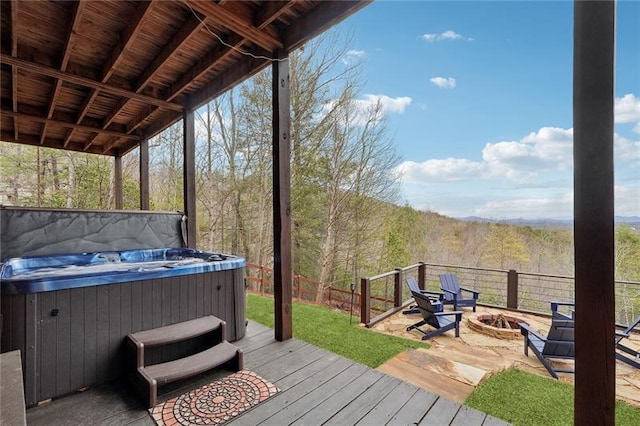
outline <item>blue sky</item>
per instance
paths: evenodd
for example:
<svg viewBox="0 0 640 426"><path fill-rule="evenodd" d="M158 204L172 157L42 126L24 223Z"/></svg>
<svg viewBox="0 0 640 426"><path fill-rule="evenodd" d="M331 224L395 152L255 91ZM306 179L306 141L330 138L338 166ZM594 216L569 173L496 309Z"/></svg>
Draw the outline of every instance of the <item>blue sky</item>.
<svg viewBox="0 0 640 426"><path fill-rule="evenodd" d="M366 7L341 24L340 29L353 34L351 55L362 60L365 82L361 95L362 100L380 99L387 105L388 125L402 160L397 170L402 175L402 203L454 217L479 216L490 218L571 218L573 206L572 135L572 97L573 3L569 1L493 2L378 1ZM640 1L619 1L617 10L615 175L616 215L640 217Z"/></svg>

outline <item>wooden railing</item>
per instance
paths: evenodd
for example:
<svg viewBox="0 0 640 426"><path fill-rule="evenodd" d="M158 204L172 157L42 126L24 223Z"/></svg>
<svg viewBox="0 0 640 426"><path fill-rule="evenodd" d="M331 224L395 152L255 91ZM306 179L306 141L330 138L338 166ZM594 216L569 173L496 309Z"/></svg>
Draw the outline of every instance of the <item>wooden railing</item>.
<svg viewBox="0 0 640 426"><path fill-rule="evenodd" d="M331 286L326 286L323 292L322 303L347 312L353 311L354 313L359 315L361 303L361 293L355 290L351 291ZM247 282L250 287L250 291L261 295L268 294L273 294L273 269L267 266L247 263ZM319 282L298 274L292 274L292 285L293 297L299 301L314 302L317 300L318 288L320 288ZM382 297L373 296L373 300L381 303L381 306L393 302ZM384 312L387 308L376 306L372 308L374 312Z"/></svg>
<svg viewBox="0 0 640 426"><path fill-rule="evenodd" d="M411 296L404 282L405 277L415 276L421 289L440 291L439 274L446 273L455 273L463 286L480 292L479 304L535 313L548 313L549 300L574 301L574 278L570 276L523 272L513 270L467 267L456 265L432 264L422 262L367 278L362 278L360 284L360 292L365 296L360 299L360 312L361 322L370 326L401 309L405 301L411 300ZM616 302L616 321L623 323L628 323L640 314L640 282L616 280L615 284ZM383 311L375 317L371 315Z"/></svg>

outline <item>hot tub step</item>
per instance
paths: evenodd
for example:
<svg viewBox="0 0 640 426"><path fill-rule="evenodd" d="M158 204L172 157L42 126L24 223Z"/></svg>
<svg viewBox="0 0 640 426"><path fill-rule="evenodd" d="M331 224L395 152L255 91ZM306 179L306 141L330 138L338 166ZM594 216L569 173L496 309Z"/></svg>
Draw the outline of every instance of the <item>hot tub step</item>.
<svg viewBox="0 0 640 426"><path fill-rule="evenodd" d="M204 317L199 318L153 329L136 332L127 337L132 340L148 347L170 344L175 343L197 337L222 327L222 336L221 340L226 340L226 323L217 317L209 315Z"/></svg>
<svg viewBox="0 0 640 426"><path fill-rule="evenodd" d="M191 377L208 370L216 367L236 358L236 363L242 364L242 350L227 341L223 342L204 351L184 358L159 364L152 365L141 368L150 379L157 381L157 385L162 385L179 380ZM238 365L234 365L235 369L240 369Z"/></svg>
<svg viewBox="0 0 640 426"><path fill-rule="evenodd" d="M149 408L155 406L157 402L157 386L191 377L229 362L232 368L239 371L243 366L243 354L241 349L226 341L226 323L212 315L154 329L129 334L127 338L135 359L129 366L134 367L131 376L134 385L144 394ZM212 346L205 350L176 359L152 365L145 365L145 348L156 347L182 342L202 336L207 333L214 333L215 338Z"/></svg>

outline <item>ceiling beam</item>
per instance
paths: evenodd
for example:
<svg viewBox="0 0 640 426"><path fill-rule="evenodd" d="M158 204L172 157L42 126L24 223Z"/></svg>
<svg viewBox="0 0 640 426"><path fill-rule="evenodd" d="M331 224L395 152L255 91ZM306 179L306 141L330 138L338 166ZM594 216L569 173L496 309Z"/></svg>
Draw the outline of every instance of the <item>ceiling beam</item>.
<svg viewBox="0 0 640 426"><path fill-rule="evenodd" d="M13 0L10 4L11 12L11 55L15 57L17 56L18 48L18 2ZM18 109L18 71L17 66L12 66L12 111L17 113ZM18 119L14 118L13 122L14 126L14 138L18 140L19 127Z"/></svg>
<svg viewBox="0 0 640 426"><path fill-rule="evenodd" d="M153 1L140 1L134 13L131 17L127 26L124 30L116 46L112 51L103 69L103 76L102 81L107 82L116 69L122 59L124 54L135 39L145 21L150 16L149 11L152 9Z"/></svg>
<svg viewBox="0 0 640 426"><path fill-rule="evenodd" d="M75 3L70 25L68 26L65 44L63 50L59 68L62 72L66 71L75 37L80 20L85 4L84 0L75 2ZM49 100L48 107L47 118L51 119L55 107L56 101L62 86L62 80L55 78L54 87ZM46 136L47 126L47 122L43 126L41 134L41 145L44 141Z"/></svg>
<svg viewBox="0 0 640 426"><path fill-rule="evenodd" d="M286 51L291 51L299 47L309 40L321 33L372 2L371 0L335 1L320 1L317 6L295 21L287 30L284 39L284 46Z"/></svg>
<svg viewBox="0 0 640 426"><path fill-rule="evenodd" d="M258 29L262 29L273 22L281 15L292 7L296 3L293 1L268 1L263 3L260 9L257 10L254 17L254 24Z"/></svg>
<svg viewBox="0 0 640 426"><path fill-rule="evenodd" d="M135 90L138 94L149 84L151 80L159 71L162 66L204 25L200 16L191 16L171 40L145 69L142 73L136 84ZM105 119L102 127L107 128L120 113L129 103L130 99L122 99ZM131 126L133 132L141 123L140 121L137 126ZM93 143L95 137L89 140L89 144ZM152 112L157 108L149 108Z"/></svg>
<svg viewBox="0 0 640 426"><path fill-rule="evenodd" d="M214 2L209 0L202 1L190 0L182 0L187 7L200 13L212 22L224 27L254 43L270 52L277 48L283 48L283 43L269 34L253 26L251 20L244 19Z"/></svg>
<svg viewBox="0 0 640 426"><path fill-rule="evenodd" d="M79 143L70 143L65 147L63 147L63 140L61 139L46 138L44 143L46 147L57 149L64 149L73 151L104 155L116 155L115 152L105 153L102 151L102 147L96 146L91 147L87 150L83 150L83 145ZM5 142L13 142L27 145L40 146L40 139L38 136L26 134L21 134L20 141L13 139L13 134L14 133L2 130L0 133L0 139Z"/></svg>
<svg viewBox="0 0 640 426"><path fill-rule="evenodd" d="M136 140L142 140L140 136L112 130L107 130L94 127L58 120L22 113L15 113L8 109L2 109L0 111L3 115L20 119L21 120L48 124L54 126L58 126L75 129L83 131L95 132L100 134L105 135Z"/></svg>
<svg viewBox="0 0 640 426"><path fill-rule="evenodd" d="M129 23L122 33L115 48L112 50L108 60L102 68L102 76L101 80L104 84L110 79L128 48L134 40L141 26L150 15L152 1L141 1L138 5ZM76 122L79 125L93 103L98 96L98 89L92 89L79 112ZM124 107L116 108L116 112L107 120L103 127L106 129L113 119ZM71 129L65 138L65 145L69 142L75 130ZM93 143L94 137L89 141L89 145ZM141 92L136 89L136 93ZM128 98L124 105L128 103Z"/></svg>
<svg viewBox="0 0 640 426"><path fill-rule="evenodd" d="M216 79L191 96L191 101L187 107L189 109L196 109L210 100L220 95L237 84L252 76L262 69L269 65L271 61L260 59L252 58L249 60L238 62L228 69Z"/></svg>
<svg viewBox="0 0 640 426"><path fill-rule="evenodd" d="M169 96L167 100L171 101L185 90L191 82L203 75L225 58L236 49L240 49L247 40L246 38L239 38L236 36L232 36L224 42L231 46L219 46L212 49L193 66L187 73L182 76L176 84L171 87ZM265 2L260 9L256 12L255 25L260 29L264 28L288 10L294 2L282 1L278 2ZM134 131L157 110L151 106L144 114L140 114L137 119L133 121L129 127L128 131ZM269 53L265 51L251 52L259 56L269 56ZM151 133L157 133L154 128ZM217 87L214 91L218 91Z"/></svg>
<svg viewBox="0 0 640 426"><path fill-rule="evenodd" d="M143 103L157 106L161 108L182 112L183 107L178 104L169 102L150 96L133 92L129 90L93 80L88 78L66 72L60 71L54 68L38 64L22 59L13 57L4 53L0 53L0 62L16 66L24 70L59 79L82 86L101 90L108 93L121 97L129 98Z"/></svg>

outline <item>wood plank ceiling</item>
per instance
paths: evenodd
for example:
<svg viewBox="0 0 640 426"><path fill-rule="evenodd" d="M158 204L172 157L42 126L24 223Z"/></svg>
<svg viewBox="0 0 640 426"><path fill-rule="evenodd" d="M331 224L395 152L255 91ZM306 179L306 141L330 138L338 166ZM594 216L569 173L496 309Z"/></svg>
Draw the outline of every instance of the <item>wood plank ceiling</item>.
<svg viewBox="0 0 640 426"><path fill-rule="evenodd" d="M210 0L148 1L32 1L1 1L0 106L0 140L11 142L107 155L120 156L134 148L143 140L152 137L181 118L185 109L197 108L267 66L280 50L289 52L366 5L370 0L336 1L214 1Z"/></svg>

